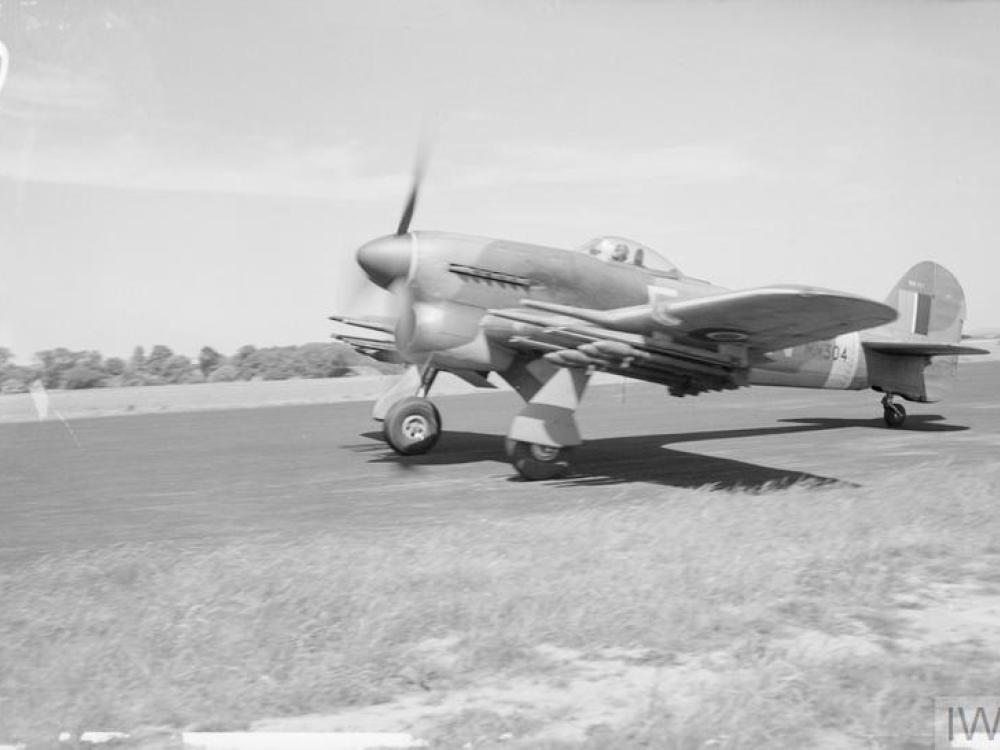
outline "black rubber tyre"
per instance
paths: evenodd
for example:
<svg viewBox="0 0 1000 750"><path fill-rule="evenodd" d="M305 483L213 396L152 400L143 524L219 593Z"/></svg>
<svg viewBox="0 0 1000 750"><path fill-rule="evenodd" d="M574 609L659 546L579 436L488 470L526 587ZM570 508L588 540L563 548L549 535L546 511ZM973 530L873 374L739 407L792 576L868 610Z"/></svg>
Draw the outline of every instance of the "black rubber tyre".
<svg viewBox="0 0 1000 750"><path fill-rule="evenodd" d="M441 419L438 410L433 403L424 398L414 396L402 399L392 406L386 414L383 424L383 434L388 444L400 455L415 455L425 453L432 449L439 439L441 431Z"/></svg>
<svg viewBox="0 0 1000 750"><path fill-rule="evenodd" d="M523 478L530 481L553 479L563 477L569 473L570 465L569 458L573 448L567 447L559 448L520 441L515 441L508 438L506 442L506 449L507 455L514 467Z"/></svg>
<svg viewBox="0 0 1000 750"><path fill-rule="evenodd" d="M888 427L893 428L902 426L906 418L906 409L900 404L892 404L884 408L883 418L885 423Z"/></svg>

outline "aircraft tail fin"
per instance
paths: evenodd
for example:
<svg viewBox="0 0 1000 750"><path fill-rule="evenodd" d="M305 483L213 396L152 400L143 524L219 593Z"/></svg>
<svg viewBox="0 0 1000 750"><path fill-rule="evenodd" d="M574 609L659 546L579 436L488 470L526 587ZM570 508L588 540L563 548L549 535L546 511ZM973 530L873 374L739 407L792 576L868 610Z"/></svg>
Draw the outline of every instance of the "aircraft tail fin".
<svg viewBox="0 0 1000 750"><path fill-rule="evenodd" d="M889 293L886 302L897 310L898 318L894 322L862 334L870 386L877 390L898 395L910 400L924 402L936 401L948 390L957 372L958 355L985 354L986 351L960 345L966 313L965 296L960 284L952 273L937 263L925 261L915 265L906 272Z"/></svg>
<svg viewBox="0 0 1000 750"><path fill-rule="evenodd" d="M890 292L885 302L897 309L899 316L895 322L880 329L892 341L918 344L957 344L961 339L962 329L966 315L965 296L960 284L953 274L941 265L930 261L925 261L915 265L906 272Z"/></svg>

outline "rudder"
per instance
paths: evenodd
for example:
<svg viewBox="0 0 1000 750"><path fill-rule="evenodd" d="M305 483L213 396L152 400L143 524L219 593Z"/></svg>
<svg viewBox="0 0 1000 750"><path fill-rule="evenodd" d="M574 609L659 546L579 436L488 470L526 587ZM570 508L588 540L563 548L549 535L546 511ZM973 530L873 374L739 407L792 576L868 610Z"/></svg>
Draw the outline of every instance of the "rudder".
<svg viewBox="0 0 1000 750"><path fill-rule="evenodd" d="M965 296L960 284L953 274L942 266L931 261L922 261L908 270L889 293L886 302L899 312L896 322L862 333L869 386L876 390L901 396L911 401L932 402L940 399L953 383L957 370L958 354L976 352L960 345L966 310Z"/></svg>
<svg viewBox="0 0 1000 750"><path fill-rule="evenodd" d="M924 261L915 265L905 273L887 297L886 303L896 308L899 313L898 320L882 329L895 340L900 341L955 343L960 341L966 313L966 306L964 293L956 277L944 267L931 261Z"/></svg>

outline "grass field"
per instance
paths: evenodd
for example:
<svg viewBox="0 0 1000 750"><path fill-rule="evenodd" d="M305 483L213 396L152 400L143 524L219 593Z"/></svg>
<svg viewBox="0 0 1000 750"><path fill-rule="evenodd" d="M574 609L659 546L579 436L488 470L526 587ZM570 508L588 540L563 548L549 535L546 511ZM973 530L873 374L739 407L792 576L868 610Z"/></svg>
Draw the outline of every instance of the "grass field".
<svg viewBox="0 0 1000 750"><path fill-rule="evenodd" d="M324 403L341 400L373 398L392 380L392 375L369 374L356 377L313 379L296 379L280 381L250 381L116 388L99 388L79 390L54 390L47 393L49 411L54 417L57 413L67 419L135 414L269 406L292 404ZM0 423L34 421L40 418L35 401L29 394L0 394Z"/></svg>
<svg viewBox="0 0 1000 750"><path fill-rule="evenodd" d="M245 381L154 386L47 391L49 418L62 417L66 419L225 409L268 407L297 404L318 404L342 401L373 400L399 376L398 371L379 372L372 368L358 368L356 374L339 378L295 379L276 381ZM29 393L19 394L0 394L0 423L30 422L39 420L38 405ZM434 387L434 396L472 393L476 388L451 373L443 372L437 376ZM621 382L619 376L597 373L592 384ZM493 382L500 388L510 388L494 375Z"/></svg>
<svg viewBox="0 0 1000 750"><path fill-rule="evenodd" d="M373 400L399 375L392 367L375 363L377 368L357 368L355 375L338 378L310 379L295 379L280 381L247 381L120 388L103 388L49 391L47 397L50 418L60 417L68 419L170 412L263 407L294 404L317 404L351 400ZM30 394L0 394L0 423L31 422L39 419L38 406ZM439 374L434 386L433 395L471 393L475 388L450 373L444 372ZM968 344L989 349L990 355L963 358L961 367L1000 360L1000 350L993 339L971 340ZM592 385L621 382L619 376L596 372ZM508 388L495 374L492 381L501 388ZM388 371L379 375L377 367Z"/></svg>
<svg viewBox="0 0 1000 750"><path fill-rule="evenodd" d="M256 727L415 730L439 747L621 748L928 747L933 696L1000 691L1000 566L1000 524L994 506L1000 495L1000 467L956 477L929 471L862 488L803 486L756 493L656 488L646 501L489 523L475 521L368 536L330 534L307 541L269 536L208 551L126 546L41 559L0 573L0 741L52 739L59 731L159 726L216 729Z"/></svg>

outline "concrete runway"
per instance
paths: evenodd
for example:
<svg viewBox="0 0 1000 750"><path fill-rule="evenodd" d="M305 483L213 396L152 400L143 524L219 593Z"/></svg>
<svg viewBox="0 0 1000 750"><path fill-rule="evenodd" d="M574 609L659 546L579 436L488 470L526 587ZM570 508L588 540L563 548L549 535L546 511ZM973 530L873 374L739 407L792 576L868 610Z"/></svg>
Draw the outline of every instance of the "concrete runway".
<svg viewBox="0 0 1000 750"><path fill-rule="evenodd" d="M668 397L663 389L643 384L594 387L588 393L579 418L588 443L577 450L575 476L543 484L520 482L503 456L503 435L521 401L511 392L437 398L447 431L432 454L401 459L383 444L366 402L100 418L0 425L0 563L9 564L43 554L124 542L156 542L199 545L271 534L307 535L334 530L365 534L409 524L445 523L457 518L545 512L595 503L685 502L686 489L712 483L728 489L808 479L871 485L885 473L934 466L970 466L1000 461L1000 362L962 366L956 390L941 404L906 404L910 415L904 429L884 429L877 393L763 388L681 399Z"/></svg>

